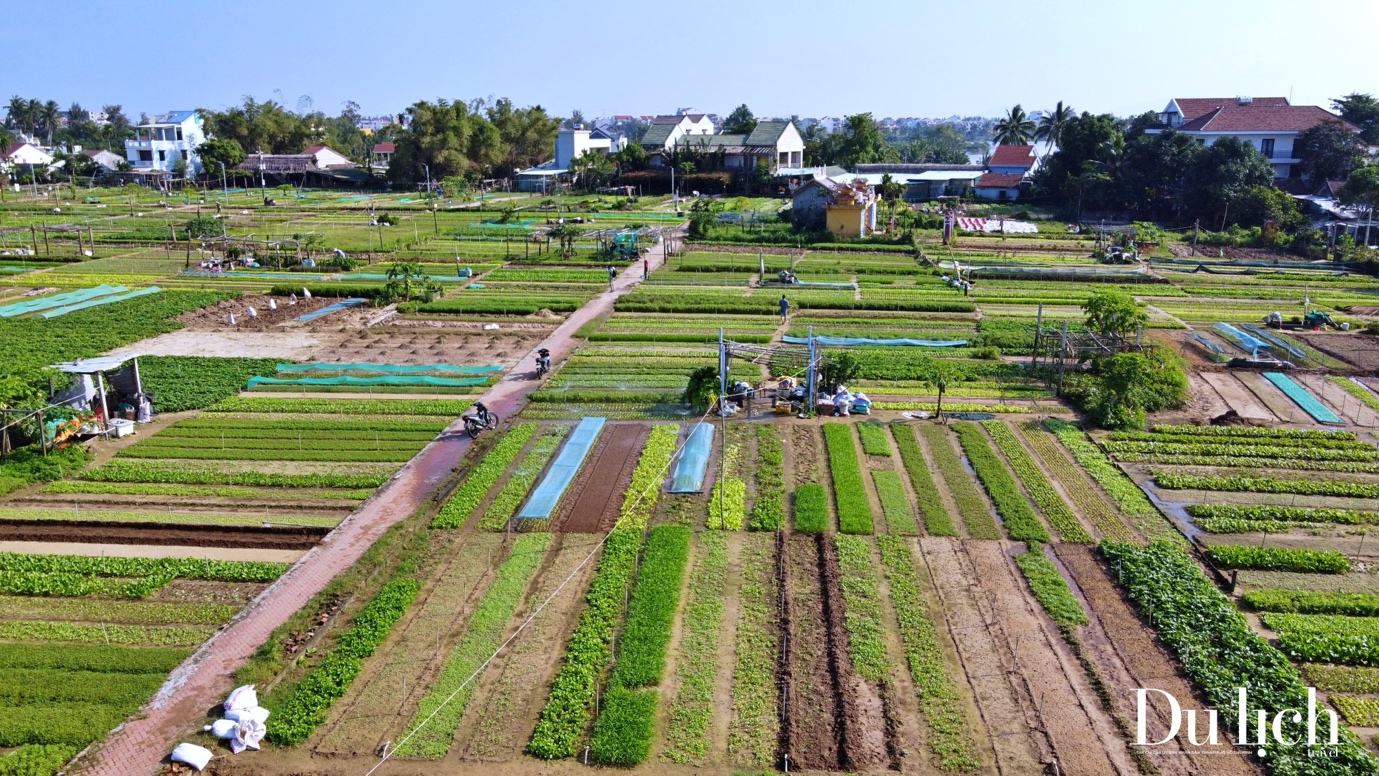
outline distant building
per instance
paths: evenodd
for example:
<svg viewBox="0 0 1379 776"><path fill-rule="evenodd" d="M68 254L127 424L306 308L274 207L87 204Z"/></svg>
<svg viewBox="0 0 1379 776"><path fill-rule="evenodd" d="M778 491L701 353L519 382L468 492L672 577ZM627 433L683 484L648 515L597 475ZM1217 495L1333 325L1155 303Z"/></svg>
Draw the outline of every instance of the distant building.
<svg viewBox="0 0 1379 776"><path fill-rule="evenodd" d="M792 196L792 218L796 224L806 228L816 228L820 225L839 237L859 237L873 233L876 229L877 199L874 189L863 178L841 183L826 177L813 179L796 189Z"/></svg>
<svg viewBox="0 0 1379 776"><path fill-rule="evenodd" d="M799 168L802 163L804 141L794 124L787 120L775 121L759 121L750 134L684 134L673 145L678 148L698 151L707 156L715 154L720 155L722 168L731 171L749 171L764 162L773 173L779 167Z"/></svg>
<svg viewBox="0 0 1379 776"><path fill-rule="evenodd" d="M601 129L588 130L579 124L571 128L563 128L558 131L554 146L554 155L555 167L567 171L572 161L591 149L606 156L614 151L614 140L611 134Z"/></svg>
<svg viewBox="0 0 1379 776"><path fill-rule="evenodd" d="M978 198L1002 201L1012 201L1018 199L1021 186L1030 172L1034 170L1039 160L1032 145L999 145L994 151L988 164L988 172L977 178L973 185L973 192Z"/></svg>
<svg viewBox="0 0 1379 776"><path fill-rule="evenodd" d="M323 144L319 144L310 147L297 154L267 154L257 153L247 155L246 160L237 167L242 170L259 171L280 175L339 170L353 169L359 166L341 153Z"/></svg>
<svg viewBox="0 0 1379 776"><path fill-rule="evenodd" d="M650 125L640 141L648 153L653 153L669 151L685 136L711 135L716 131L713 123L706 114L656 115L649 119Z"/></svg>
<svg viewBox="0 0 1379 776"><path fill-rule="evenodd" d="M152 117L145 123L134 127L135 137L125 141L126 158L136 173L171 173L178 161L185 161L187 176L197 176L203 171L201 163L195 149L206 140L202 118L196 110L171 112Z"/></svg>
<svg viewBox="0 0 1379 776"><path fill-rule="evenodd" d="M967 194L977 180L986 172L986 168L980 165L947 164L939 163L869 163L856 165L850 176L834 177L841 181L849 178L863 178L873 187L879 186L886 175L905 187L901 197L908 202L921 202L944 196L961 196Z"/></svg>
<svg viewBox="0 0 1379 776"><path fill-rule="evenodd" d="M49 153L35 144L25 141L15 141L5 148L3 155L0 159L0 169L8 170L13 169L24 171L47 167L54 162L54 157Z"/></svg>
<svg viewBox="0 0 1379 776"><path fill-rule="evenodd" d="M121 163L126 161L124 158L110 151L103 149L84 149L80 152L89 158L99 167L106 171L114 172L118 170Z"/></svg>
<svg viewBox="0 0 1379 776"><path fill-rule="evenodd" d="M1147 129L1147 133L1154 134L1170 128L1189 135L1208 145L1223 137L1236 137L1247 141L1271 161L1276 178L1288 178L1300 174L1294 144L1298 134L1327 121L1339 122L1348 129L1358 132L1358 128L1334 114L1318 106L1294 106L1284 97L1242 98L1173 98L1159 114L1160 126Z"/></svg>
<svg viewBox="0 0 1379 776"><path fill-rule="evenodd" d="M376 169L385 170L389 167L390 161L395 149L395 143L390 141L376 143L373 147L371 157L372 166Z"/></svg>

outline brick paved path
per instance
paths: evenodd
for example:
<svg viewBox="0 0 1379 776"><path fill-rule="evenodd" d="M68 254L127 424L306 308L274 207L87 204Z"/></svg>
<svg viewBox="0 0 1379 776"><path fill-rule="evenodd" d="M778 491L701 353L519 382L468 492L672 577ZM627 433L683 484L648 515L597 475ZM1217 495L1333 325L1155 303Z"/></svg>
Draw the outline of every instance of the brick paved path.
<svg viewBox="0 0 1379 776"><path fill-rule="evenodd" d="M224 699L232 687L232 674L288 618L335 577L350 566L392 525L414 513L467 450L470 442L458 420L406 464L381 489L256 598L223 629L217 632L175 669L155 695L136 714L80 758L67 772L87 776L132 776L155 773L174 745L205 723L206 711ZM638 261L617 278L613 291L606 291L575 312L539 346L549 348L556 364L575 350L574 333L585 323L610 310L617 297L640 283L643 268ZM485 404L505 418L515 411L525 396L540 385L531 379L535 348L480 398ZM647 257L653 270L663 263L662 245L656 245Z"/></svg>

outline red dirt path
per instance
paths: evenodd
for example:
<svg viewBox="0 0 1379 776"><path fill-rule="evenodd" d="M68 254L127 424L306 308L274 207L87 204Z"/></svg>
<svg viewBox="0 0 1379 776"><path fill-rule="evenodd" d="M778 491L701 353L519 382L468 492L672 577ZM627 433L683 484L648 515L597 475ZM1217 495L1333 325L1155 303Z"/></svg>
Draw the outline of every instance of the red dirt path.
<svg viewBox="0 0 1379 776"><path fill-rule="evenodd" d="M295 611L361 556L389 527L416 512L470 447L458 420L410 460L396 475L315 547L173 671L158 692L133 716L69 767L66 773L96 776L131 776L154 773L176 743L201 725L206 710L222 700L232 688L232 673ZM576 346L572 335L587 321L611 310L617 297L640 284L640 272L625 272L616 279L614 288L587 302L538 346L549 348L553 362L567 358ZM480 398L489 408L507 418L539 384L530 378L533 351ZM653 269L663 264L663 242L646 256Z"/></svg>

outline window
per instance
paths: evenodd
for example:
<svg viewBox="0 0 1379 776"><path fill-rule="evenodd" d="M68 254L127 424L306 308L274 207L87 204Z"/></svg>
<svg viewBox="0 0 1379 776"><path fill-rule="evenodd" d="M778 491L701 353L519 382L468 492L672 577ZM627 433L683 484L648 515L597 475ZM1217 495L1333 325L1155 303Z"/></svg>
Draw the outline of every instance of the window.
<svg viewBox="0 0 1379 776"><path fill-rule="evenodd" d="M789 161L789 152L781 151L783 152L779 152L778 164L783 166L788 165Z"/></svg>
<svg viewBox="0 0 1379 776"><path fill-rule="evenodd" d="M1274 158L1275 140L1272 138L1261 139L1260 149L1264 156L1268 158Z"/></svg>
<svg viewBox="0 0 1379 776"><path fill-rule="evenodd" d="M158 150L158 161L162 162L166 160L166 150Z"/></svg>
<svg viewBox="0 0 1379 776"><path fill-rule="evenodd" d="M139 161L144 162L152 162L152 150L141 150L138 152L139 156Z"/></svg>
<svg viewBox="0 0 1379 776"><path fill-rule="evenodd" d="M179 125L176 129L176 140L183 140L183 130Z"/></svg>

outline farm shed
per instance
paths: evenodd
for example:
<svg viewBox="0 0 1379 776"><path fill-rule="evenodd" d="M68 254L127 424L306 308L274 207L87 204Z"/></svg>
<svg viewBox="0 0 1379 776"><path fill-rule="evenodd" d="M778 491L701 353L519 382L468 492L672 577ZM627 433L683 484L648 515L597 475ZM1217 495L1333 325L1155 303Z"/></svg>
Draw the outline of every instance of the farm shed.
<svg viewBox="0 0 1379 776"><path fill-rule="evenodd" d="M75 376L75 383L62 390L56 391L50 400L55 404L65 404L75 409L96 412L96 426L86 433L109 434L113 428L132 428L132 424L111 424L113 407L115 417L142 422L148 421L152 413L151 396L145 393L139 371L137 356L102 356L59 363L52 366L61 372Z"/></svg>

